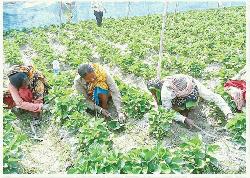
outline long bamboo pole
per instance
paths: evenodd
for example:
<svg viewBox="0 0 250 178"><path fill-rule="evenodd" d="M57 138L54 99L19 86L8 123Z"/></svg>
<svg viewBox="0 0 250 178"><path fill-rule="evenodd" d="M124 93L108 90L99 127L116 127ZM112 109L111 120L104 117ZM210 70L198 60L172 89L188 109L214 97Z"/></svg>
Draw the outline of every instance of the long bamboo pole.
<svg viewBox="0 0 250 178"><path fill-rule="evenodd" d="M163 54L163 44L164 34L166 23L167 9L168 5L168 1L165 1L165 5L163 15L162 30L161 29L160 43L159 58L157 70L157 78L160 79L161 77L161 66Z"/></svg>

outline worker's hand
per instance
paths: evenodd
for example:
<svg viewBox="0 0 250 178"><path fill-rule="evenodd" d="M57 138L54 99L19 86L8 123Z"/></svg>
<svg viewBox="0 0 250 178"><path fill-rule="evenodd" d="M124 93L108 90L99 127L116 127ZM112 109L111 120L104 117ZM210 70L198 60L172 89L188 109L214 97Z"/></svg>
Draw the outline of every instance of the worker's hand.
<svg viewBox="0 0 250 178"><path fill-rule="evenodd" d="M118 117L118 121L121 123L124 123L126 119L125 115L123 113L119 113Z"/></svg>
<svg viewBox="0 0 250 178"><path fill-rule="evenodd" d="M184 122L190 129L192 129L194 124L193 120L192 120L188 118L186 118Z"/></svg>
<svg viewBox="0 0 250 178"><path fill-rule="evenodd" d="M109 113L106 109L101 109L101 113L107 118L111 117L110 111Z"/></svg>

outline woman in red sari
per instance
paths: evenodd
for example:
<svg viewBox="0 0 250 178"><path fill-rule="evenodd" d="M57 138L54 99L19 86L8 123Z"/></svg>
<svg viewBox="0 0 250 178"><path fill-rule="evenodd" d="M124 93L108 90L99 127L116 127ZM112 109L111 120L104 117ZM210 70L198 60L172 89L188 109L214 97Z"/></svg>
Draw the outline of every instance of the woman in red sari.
<svg viewBox="0 0 250 178"><path fill-rule="evenodd" d="M8 86L8 90L4 92L4 94L3 101L6 106L4 107L10 109L17 108L31 112L34 116L38 116L42 110L44 101L44 97L47 93L47 83L45 78L42 74L37 71L36 72L32 66L22 66L16 65L14 66L13 66L8 74L8 77L10 82Z"/></svg>

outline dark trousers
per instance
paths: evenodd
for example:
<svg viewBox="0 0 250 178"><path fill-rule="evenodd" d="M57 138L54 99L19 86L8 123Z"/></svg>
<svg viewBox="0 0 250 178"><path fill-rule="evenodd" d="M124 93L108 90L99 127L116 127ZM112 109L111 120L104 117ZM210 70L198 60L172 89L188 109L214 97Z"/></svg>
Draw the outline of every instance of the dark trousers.
<svg viewBox="0 0 250 178"><path fill-rule="evenodd" d="M102 22L103 12L101 11L94 11L94 15L96 16L97 25L100 26L101 26Z"/></svg>

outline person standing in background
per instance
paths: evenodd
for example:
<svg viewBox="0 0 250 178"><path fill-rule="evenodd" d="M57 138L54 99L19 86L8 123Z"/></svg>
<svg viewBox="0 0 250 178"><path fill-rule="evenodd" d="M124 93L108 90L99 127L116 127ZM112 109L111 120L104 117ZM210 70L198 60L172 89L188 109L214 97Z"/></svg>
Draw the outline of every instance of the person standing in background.
<svg viewBox="0 0 250 178"><path fill-rule="evenodd" d="M60 19L63 15L66 19L66 22L71 23L72 23L73 19L73 11L76 7L76 2L74 1L69 0L67 1L63 1L65 2L61 1L60 4L61 8L59 16L60 16ZM62 22L62 19L61 20Z"/></svg>
<svg viewBox="0 0 250 178"><path fill-rule="evenodd" d="M91 1L91 6L94 11L94 14L96 18L97 24L99 27L102 25L102 21L103 13L104 11L106 14L106 10L103 6L103 3L100 1L93 1L92 3Z"/></svg>

